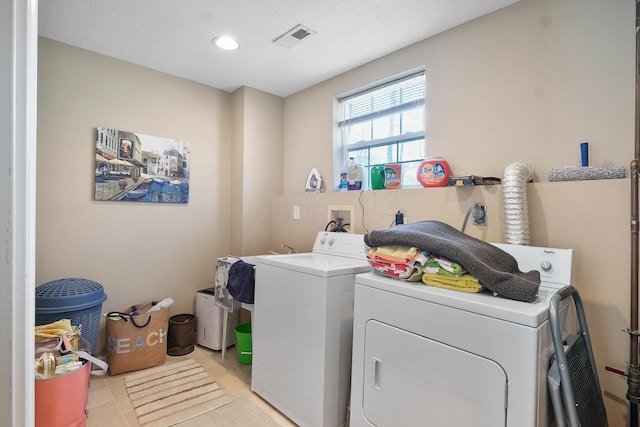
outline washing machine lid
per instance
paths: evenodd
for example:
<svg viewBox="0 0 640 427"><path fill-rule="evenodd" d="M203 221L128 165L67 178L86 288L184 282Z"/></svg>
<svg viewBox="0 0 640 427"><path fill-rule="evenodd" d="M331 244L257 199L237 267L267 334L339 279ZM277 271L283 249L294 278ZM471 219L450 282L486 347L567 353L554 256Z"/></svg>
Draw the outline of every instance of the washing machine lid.
<svg viewBox="0 0 640 427"><path fill-rule="evenodd" d="M558 291L558 286L554 284L541 283L536 299L530 303L523 302L495 296L491 292L469 293L429 286L419 282L408 282L392 278L389 278L370 272L356 275L356 286L365 286L430 302L450 307L531 327L537 327L543 324L548 318L548 311L551 296Z"/></svg>
<svg viewBox="0 0 640 427"><path fill-rule="evenodd" d="M371 270L369 263L365 259L343 258L345 257L314 253L309 253L286 254L270 255L263 255L255 257L254 261L258 265L263 264L322 277L330 277L353 274L363 273Z"/></svg>

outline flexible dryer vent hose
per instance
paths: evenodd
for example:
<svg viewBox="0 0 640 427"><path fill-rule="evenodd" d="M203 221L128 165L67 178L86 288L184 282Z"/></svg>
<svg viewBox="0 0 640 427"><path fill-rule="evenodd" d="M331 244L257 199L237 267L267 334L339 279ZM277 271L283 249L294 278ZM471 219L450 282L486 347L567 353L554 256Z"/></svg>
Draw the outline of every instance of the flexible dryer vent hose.
<svg viewBox="0 0 640 427"><path fill-rule="evenodd" d="M505 224L505 237L507 243L512 244L528 245L530 241L528 211L526 187L527 182L531 181L533 177L532 169L527 164L515 162L507 165L503 173L502 183Z"/></svg>

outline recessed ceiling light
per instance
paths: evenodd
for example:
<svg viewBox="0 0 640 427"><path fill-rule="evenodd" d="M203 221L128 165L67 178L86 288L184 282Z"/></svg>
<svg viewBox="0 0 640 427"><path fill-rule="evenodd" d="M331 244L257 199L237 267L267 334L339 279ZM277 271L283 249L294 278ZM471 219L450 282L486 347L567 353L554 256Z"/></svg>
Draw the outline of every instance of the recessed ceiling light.
<svg viewBox="0 0 640 427"><path fill-rule="evenodd" d="M212 40L215 45L220 48L226 50L235 50L239 48L239 43L235 40L232 38L228 36L219 36L221 37L217 37Z"/></svg>

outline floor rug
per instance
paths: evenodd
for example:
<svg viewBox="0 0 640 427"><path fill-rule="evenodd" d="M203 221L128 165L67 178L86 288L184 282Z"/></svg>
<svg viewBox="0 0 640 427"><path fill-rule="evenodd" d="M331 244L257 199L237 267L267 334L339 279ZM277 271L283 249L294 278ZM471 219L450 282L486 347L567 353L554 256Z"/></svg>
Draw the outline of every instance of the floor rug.
<svg viewBox="0 0 640 427"><path fill-rule="evenodd" d="M179 424L179 427L276 427L280 427L280 424L276 422L265 412L259 408L249 399L243 395L240 394L236 395L231 395L232 403L224 406L211 413L201 415Z"/></svg>
<svg viewBox="0 0 640 427"><path fill-rule="evenodd" d="M199 363L191 359L183 361L164 365L128 375L124 380L126 389L142 427L164 427L173 425L214 410L232 402L230 398L224 393Z"/></svg>

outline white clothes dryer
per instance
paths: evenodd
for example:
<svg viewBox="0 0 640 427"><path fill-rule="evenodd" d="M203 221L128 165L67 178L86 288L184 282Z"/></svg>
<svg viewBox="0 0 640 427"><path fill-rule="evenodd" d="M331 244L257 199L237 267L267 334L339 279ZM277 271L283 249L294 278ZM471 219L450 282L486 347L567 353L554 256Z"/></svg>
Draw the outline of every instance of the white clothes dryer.
<svg viewBox="0 0 640 427"><path fill-rule="evenodd" d="M352 427L440 426L535 427L547 426L553 411L549 408L546 378L550 358L553 352L548 316L550 297L561 287L571 284L572 250L510 245L496 245L515 256L522 271L540 270L542 282L536 300L528 303L497 297L490 293L472 294L388 278L371 272L356 276L354 311L352 386L350 409ZM566 300L560 310L565 336L574 324Z"/></svg>
<svg viewBox="0 0 640 427"><path fill-rule="evenodd" d="M355 275L370 270L362 234L319 232L311 253L256 256L254 260L256 268L252 334L252 390L297 424L301 426L337 427L346 424L350 377Z"/></svg>

